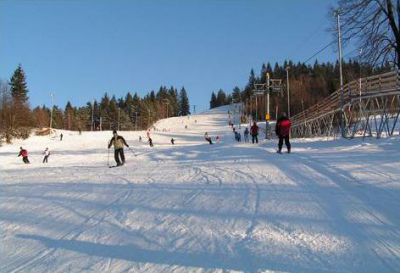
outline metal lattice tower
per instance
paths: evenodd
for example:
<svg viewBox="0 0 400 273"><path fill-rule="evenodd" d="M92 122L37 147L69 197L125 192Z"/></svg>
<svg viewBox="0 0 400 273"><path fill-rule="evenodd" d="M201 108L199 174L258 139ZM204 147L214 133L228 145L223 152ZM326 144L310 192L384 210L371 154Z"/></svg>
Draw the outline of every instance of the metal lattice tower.
<svg viewBox="0 0 400 273"><path fill-rule="evenodd" d="M292 136L297 137L330 136L343 133L344 138L353 138L357 135L368 136L375 136L379 138L383 135L391 136L395 133L396 125L399 119L400 111L400 77L397 71L390 72L353 81L343 86L343 94L340 89L336 91L319 103L300 113L292 117Z"/></svg>

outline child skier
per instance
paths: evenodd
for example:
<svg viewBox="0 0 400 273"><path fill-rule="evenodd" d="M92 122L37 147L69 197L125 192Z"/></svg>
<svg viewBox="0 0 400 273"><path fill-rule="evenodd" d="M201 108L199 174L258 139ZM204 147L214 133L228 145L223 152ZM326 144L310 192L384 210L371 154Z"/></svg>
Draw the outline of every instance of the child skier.
<svg viewBox="0 0 400 273"><path fill-rule="evenodd" d="M28 152L27 150L22 148L21 146L20 148L20 152L18 156L18 157L21 156L22 156L23 161L25 164L29 164L30 163L28 159Z"/></svg>
<svg viewBox="0 0 400 273"><path fill-rule="evenodd" d="M117 164L117 166L121 166L125 164L124 147L124 146L129 147L125 140L122 136L118 135L116 130L113 131L113 136L109 142L108 147L109 150L112 145L114 146L114 158Z"/></svg>
<svg viewBox="0 0 400 273"><path fill-rule="evenodd" d="M47 147L43 153L44 156L42 164L43 163L48 163L48 158L50 154L49 150Z"/></svg>

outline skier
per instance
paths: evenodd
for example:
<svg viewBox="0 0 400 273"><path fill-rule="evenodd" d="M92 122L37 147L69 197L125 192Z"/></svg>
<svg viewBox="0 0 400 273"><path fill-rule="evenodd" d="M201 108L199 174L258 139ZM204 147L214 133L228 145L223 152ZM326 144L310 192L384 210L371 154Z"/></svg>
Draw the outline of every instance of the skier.
<svg viewBox="0 0 400 273"><path fill-rule="evenodd" d="M235 136L235 140L238 142L241 142L241 136L240 132L236 131L234 132Z"/></svg>
<svg viewBox="0 0 400 273"><path fill-rule="evenodd" d="M18 156L18 157L21 156L22 156L23 161L25 164L29 164L30 163L28 157L28 152L27 150L22 148L21 146L20 148L20 152Z"/></svg>
<svg viewBox="0 0 400 273"><path fill-rule="evenodd" d="M208 134L207 131L204 135L205 140L209 142L209 144L213 144L211 137L210 138Z"/></svg>
<svg viewBox="0 0 400 273"><path fill-rule="evenodd" d="M171 138L171 143L173 146L175 141L174 138Z"/></svg>
<svg viewBox="0 0 400 273"><path fill-rule="evenodd" d="M287 152L290 153L291 151L291 145L289 139L290 132L291 122L288 118L285 112L283 112L281 116L277 121L275 129L276 134L279 138L278 147L278 153L281 153L282 148L283 144L283 140L285 140L285 144L287 148Z"/></svg>
<svg viewBox="0 0 400 273"><path fill-rule="evenodd" d="M142 138L143 137L139 136L139 142L142 142Z"/></svg>
<svg viewBox="0 0 400 273"><path fill-rule="evenodd" d="M252 138L252 142L254 145L254 142L258 143L258 132L259 128L256 123L255 121L251 127L250 131Z"/></svg>
<svg viewBox="0 0 400 273"><path fill-rule="evenodd" d="M60 137L60 141L64 140L63 139L63 134L61 132Z"/></svg>
<svg viewBox="0 0 400 273"><path fill-rule="evenodd" d="M47 147L43 153L44 156L42 164L43 163L48 163L48 158L50 154L49 150Z"/></svg>
<svg viewBox="0 0 400 273"><path fill-rule="evenodd" d="M109 150L112 145L114 146L114 157L118 167L125 164L125 159L123 146L129 147L125 140L122 136L118 135L116 130L113 130L113 136L109 142L108 147Z"/></svg>
<svg viewBox="0 0 400 273"><path fill-rule="evenodd" d="M246 126L244 133L244 140L246 143L249 142L249 131L247 127Z"/></svg>
<svg viewBox="0 0 400 273"><path fill-rule="evenodd" d="M150 147L153 147L153 142L151 137L150 136L148 140Z"/></svg>

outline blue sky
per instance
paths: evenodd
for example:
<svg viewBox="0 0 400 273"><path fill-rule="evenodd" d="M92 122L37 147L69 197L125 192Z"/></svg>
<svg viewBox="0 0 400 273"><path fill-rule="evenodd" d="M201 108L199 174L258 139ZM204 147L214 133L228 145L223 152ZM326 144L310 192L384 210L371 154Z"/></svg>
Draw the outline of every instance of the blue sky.
<svg viewBox="0 0 400 273"><path fill-rule="evenodd" d="M69 99L73 105L83 105L94 98L98 99L106 92L120 97L130 91L143 95L152 90L157 91L161 85L185 87L189 94L190 104L197 104L197 109L208 108L211 92L220 88L230 92L235 86L244 87L252 67L258 74L263 62L280 63L287 59L304 61L332 40L332 35L325 30L329 27L328 8L336 2L332 0L230 0L185 0L149 0L145 1L101 0L31 0L20 1L1 0L0 5L0 78L7 81L18 64L22 64L27 76L31 106L50 105L50 92L55 93L55 103L63 107ZM335 61L336 55L333 45L316 57L320 61Z"/></svg>

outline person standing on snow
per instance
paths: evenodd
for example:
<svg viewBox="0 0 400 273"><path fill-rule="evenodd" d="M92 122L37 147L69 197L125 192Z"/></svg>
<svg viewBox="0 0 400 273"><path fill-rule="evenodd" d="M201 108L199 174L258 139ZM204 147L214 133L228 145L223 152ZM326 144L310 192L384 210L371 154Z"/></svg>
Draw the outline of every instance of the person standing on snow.
<svg viewBox="0 0 400 273"><path fill-rule="evenodd" d="M276 125L275 130L276 134L279 138L278 147L278 153L281 153L282 148L283 144L283 140L285 140L285 144L287 148L287 152L290 153L291 151L291 145L289 139L291 123L286 114L287 113L282 113L281 117L278 119Z"/></svg>
<svg viewBox="0 0 400 273"><path fill-rule="evenodd" d="M259 128L256 123L255 121L251 127L250 132L250 133L252 137L252 143L254 144L255 142L258 143L258 134Z"/></svg>
<svg viewBox="0 0 400 273"><path fill-rule="evenodd" d="M18 156L18 157L21 156L22 156L23 161L25 164L29 164L30 163L28 159L28 152L27 150L22 148L21 146L20 148L20 152Z"/></svg>
<svg viewBox="0 0 400 273"><path fill-rule="evenodd" d="M244 133L244 139L245 143L249 142L249 131L247 127L246 126Z"/></svg>
<svg viewBox="0 0 400 273"><path fill-rule="evenodd" d="M114 148L114 158L117 164L117 166L125 165L124 146L129 147L125 140L122 136L118 135L116 130L113 131L113 136L110 141L108 145L108 150L113 144Z"/></svg>
<svg viewBox="0 0 400 273"><path fill-rule="evenodd" d="M43 153L44 156L42 164L43 163L48 163L48 158L50 154L49 150L47 147Z"/></svg>
<svg viewBox="0 0 400 273"><path fill-rule="evenodd" d="M63 134L61 132L60 137L60 141L64 140L63 139Z"/></svg>

